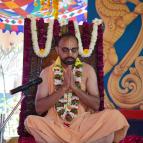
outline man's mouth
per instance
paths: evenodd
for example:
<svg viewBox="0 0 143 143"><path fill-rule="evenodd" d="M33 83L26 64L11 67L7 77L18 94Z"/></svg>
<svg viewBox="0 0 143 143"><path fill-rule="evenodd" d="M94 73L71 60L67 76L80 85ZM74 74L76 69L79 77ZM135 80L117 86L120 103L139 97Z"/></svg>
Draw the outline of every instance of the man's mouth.
<svg viewBox="0 0 143 143"><path fill-rule="evenodd" d="M65 58L63 61L63 63L67 65L71 65L75 63L75 59L73 58Z"/></svg>

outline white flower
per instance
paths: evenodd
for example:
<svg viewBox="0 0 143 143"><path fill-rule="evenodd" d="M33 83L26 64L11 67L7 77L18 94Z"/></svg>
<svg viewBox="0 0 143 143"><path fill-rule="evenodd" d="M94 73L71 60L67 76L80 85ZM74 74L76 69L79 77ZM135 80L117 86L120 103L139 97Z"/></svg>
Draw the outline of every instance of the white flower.
<svg viewBox="0 0 143 143"><path fill-rule="evenodd" d="M74 105L70 106L75 109L78 109L78 106Z"/></svg>
<svg viewBox="0 0 143 143"><path fill-rule="evenodd" d="M55 75L58 74L58 75L62 75L62 72L61 71L57 71L56 69L55 74Z"/></svg>
<svg viewBox="0 0 143 143"><path fill-rule="evenodd" d="M63 120L64 119L65 121L65 117L67 113L65 110L64 112L61 116Z"/></svg>
<svg viewBox="0 0 143 143"><path fill-rule="evenodd" d="M102 24L103 22L103 20L101 19L95 18L92 22L97 24L98 25Z"/></svg>
<svg viewBox="0 0 143 143"><path fill-rule="evenodd" d="M58 112L63 109L65 108L63 107L58 107L56 108Z"/></svg>
<svg viewBox="0 0 143 143"><path fill-rule="evenodd" d="M77 77L76 76L75 81L81 83L81 77Z"/></svg>
<svg viewBox="0 0 143 143"><path fill-rule="evenodd" d="M71 112L68 113L71 115L72 118L76 117L75 116L75 114Z"/></svg>
<svg viewBox="0 0 143 143"><path fill-rule="evenodd" d="M55 85L62 85L62 81L58 79L55 79L54 82Z"/></svg>
<svg viewBox="0 0 143 143"><path fill-rule="evenodd" d="M76 100L74 99L78 100L80 99L76 96L74 96L73 95L72 100Z"/></svg>
<svg viewBox="0 0 143 143"><path fill-rule="evenodd" d="M62 103L65 103L67 100L63 98L58 100Z"/></svg>
<svg viewBox="0 0 143 143"><path fill-rule="evenodd" d="M78 71L82 72L83 69L81 68L77 68L76 71Z"/></svg>

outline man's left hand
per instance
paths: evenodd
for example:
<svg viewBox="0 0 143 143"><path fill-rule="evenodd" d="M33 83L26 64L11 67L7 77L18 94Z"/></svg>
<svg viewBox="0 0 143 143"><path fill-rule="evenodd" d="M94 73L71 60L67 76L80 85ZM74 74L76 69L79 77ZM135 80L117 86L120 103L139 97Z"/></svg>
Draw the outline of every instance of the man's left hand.
<svg viewBox="0 0 143 143"><path fill-rule="evenodd" d="M68 71L70 72L70 88L73 92L76 88L77 89L75 82L74 77L72 70Z"/></svg>

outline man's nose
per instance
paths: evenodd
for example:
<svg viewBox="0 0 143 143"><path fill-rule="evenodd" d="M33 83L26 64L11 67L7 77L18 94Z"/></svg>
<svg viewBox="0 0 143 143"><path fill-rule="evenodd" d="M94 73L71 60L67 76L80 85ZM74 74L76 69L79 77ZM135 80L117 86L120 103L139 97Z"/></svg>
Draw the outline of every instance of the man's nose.
<svg viewBox="0 0 143 143"><path fill-rule="evenodd" d="M71 56L72 55L72 51L70 50L69 49L68 55Z"/></svg>

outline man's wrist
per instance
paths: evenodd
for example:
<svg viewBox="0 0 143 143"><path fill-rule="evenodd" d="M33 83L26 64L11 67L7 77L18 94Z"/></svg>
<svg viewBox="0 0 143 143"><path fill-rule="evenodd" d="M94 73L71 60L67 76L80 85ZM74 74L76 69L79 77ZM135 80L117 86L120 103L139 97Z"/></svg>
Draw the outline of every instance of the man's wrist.
<svg viewBox="0 0 143 143"><path fill-rule="evenodd" d="M58 89L56 89L55 93L60 97L62 97L63 96L65 92L63 88L62 87L58 87Z"/></svg>
<svg viewBox="0 0 143 143"><path fill-rule="evenodd" d="M78 93L80 89L76 87L73 87L72 90L76 95Z"/></svg>
<svg viewBox="0 0 143 143"><path fill-rule="evenodd" d="M67 88L63 86L62 85L61 90L65 93L67 89Z"/></svg>

